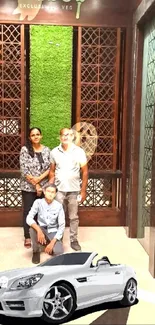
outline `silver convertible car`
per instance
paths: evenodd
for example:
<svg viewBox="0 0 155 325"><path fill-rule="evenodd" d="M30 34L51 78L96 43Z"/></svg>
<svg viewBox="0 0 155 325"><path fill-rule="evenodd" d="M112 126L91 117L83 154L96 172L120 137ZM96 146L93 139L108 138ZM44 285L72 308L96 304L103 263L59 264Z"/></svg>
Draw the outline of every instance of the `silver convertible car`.
<svg viewBox="0 0 155 325"><path fill-rule="evenodd" d="M54 324L61 324L69 320L74 311L106 302L119 301L122 305L130 306L134 304L137 298L137 285L136 274L132 267L121 264L111 264L108 257L104 256L94 263L94 259L98 254L95 252L76 252L74 253L66 253L49 259L45 262L37 266L30 268L18 269L0 272L0 314L13 317L42 317L46 322Z"/></svg>

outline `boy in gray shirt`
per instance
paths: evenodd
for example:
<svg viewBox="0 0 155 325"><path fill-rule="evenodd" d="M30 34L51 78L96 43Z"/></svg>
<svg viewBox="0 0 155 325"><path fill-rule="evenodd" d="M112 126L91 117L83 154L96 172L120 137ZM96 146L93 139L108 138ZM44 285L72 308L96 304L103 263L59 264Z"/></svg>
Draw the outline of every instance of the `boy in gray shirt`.
<svg viewBox="0 0 155 325"><path fill-rule="evenodd" d="M63 254L63 247L62 240L65 228L65 217L64 210L62 204L55 200L56 192L56 186L53 184L48 184L44 189L44 194L45 198L35 200L27 216L26 221L30 228L30 233L32 244L33 250L32 263L36 264L40 263L40 245L46 245L45 249L45 253L50 254L54 253L56 255ZM36 214L37 216L37 223L35 219Z"/></svg>

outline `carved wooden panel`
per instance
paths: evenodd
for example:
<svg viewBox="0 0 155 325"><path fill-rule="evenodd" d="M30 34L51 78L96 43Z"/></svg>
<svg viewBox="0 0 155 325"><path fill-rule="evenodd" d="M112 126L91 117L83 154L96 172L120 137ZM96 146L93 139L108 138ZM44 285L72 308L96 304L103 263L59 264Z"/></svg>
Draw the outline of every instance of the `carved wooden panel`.
<svg viewBox="0 0 155 325"><path fill-rule="evenodd" d="M107 171L116 172L117 168L118 144L118 125L119 93L120 65L121 29L117 28L79 27L78 44L79 48L78 55L78 65L77 88L78 92L77 105L77 122L88 123L94 127L97 133L97 145L94 153L88 163L89 170ZM90 179L88 186L88 195L84 206L103 206L116 207L116 195L118 181L114 180L101 178L100 180ZM89 149L85 153L89 155Z"/></svg>
<svg viewBox="0 0 155 325"><path fill-rule="evenodd" d="M1 172L0 181L0 208L5 207L9 208L21 206L21 195L19 185L19 177L13 173L19 170L19 153L24 139L24 71L24 26L20 25L15 25L1 24L0 27L0 174ZM8 176L10 171L10 177Z"/></svg>

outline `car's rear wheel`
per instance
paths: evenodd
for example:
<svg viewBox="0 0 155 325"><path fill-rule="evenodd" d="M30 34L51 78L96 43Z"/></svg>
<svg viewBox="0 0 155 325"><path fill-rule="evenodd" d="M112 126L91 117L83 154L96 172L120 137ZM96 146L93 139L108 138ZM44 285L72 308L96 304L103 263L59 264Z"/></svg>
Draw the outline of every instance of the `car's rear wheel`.
<svg viewBox="0 0 155 325"><path fill-rule="evenodd" d="M131 306L136 302L137 296L137 285L136 281L132 278L130 279L129 279L126 285L124 292L124 296L121 302L122 305L127 306Z"/></svg>
<svg viewBox="0 0 155 325"><path fill-rule="evenodd" d="M75 295L73 291L67 284L64 283L52 286L46 294L43 301L43 315L42 317L46 322L56 324L60 324L66 322L71 316L74 312L76 307L76 300Z"/></svg>

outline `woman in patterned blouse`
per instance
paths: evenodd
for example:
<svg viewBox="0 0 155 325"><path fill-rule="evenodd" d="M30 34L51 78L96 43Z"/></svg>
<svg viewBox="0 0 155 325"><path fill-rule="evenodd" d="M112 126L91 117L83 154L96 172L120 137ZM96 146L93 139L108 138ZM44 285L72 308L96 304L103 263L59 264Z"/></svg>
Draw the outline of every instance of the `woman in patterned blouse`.
<svg viewBox="0 0 155 325"><path fill-rule="evenodd" d="M25 239L24 244L25 247L29 248L31 247L31 243L28 224L26 222L26 218L31 207L36 198L43 196L42 191L42 187L48 182L48 178L50 163L50 149L40 143L42 138L42 134L40 129L36 127L32 127L29 132L29 138L26 146L22 146L20 153L20 159L21 181L21 187L23 203L24 208L23 213L23 221L24 235Z"/></svg>

